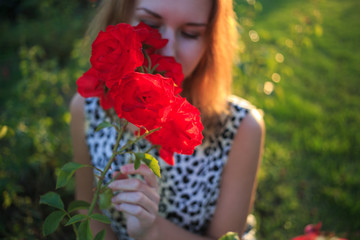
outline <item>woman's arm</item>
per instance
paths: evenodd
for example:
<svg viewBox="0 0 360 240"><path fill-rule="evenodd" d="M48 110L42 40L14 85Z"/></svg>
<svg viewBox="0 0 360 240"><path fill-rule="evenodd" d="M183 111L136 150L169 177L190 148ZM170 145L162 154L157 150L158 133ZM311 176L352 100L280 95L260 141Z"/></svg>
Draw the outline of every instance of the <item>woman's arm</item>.
<svg viewBox="0 0 360 240"><path fill-rule="evenodd" d="M220 192L214 216L207 235L218 238L224 233L229 231L238 232L241 236L244 231L247 217L252 207L257 183L256 178L262 155L265 135L265 125L262 117L257 110L253 109L249 113L242 122L235 136L231 150L229 154L227 163L223 171L222 180L220 188Z"/></svg>
<svg viewBox="0 0 360 240"><path fill-rule="evenodd" d="M80 96L81 95L76 94L73 98L70 105L71 121L70 125L71 129L71 134L73 147L74 161L83 164L90 164L90 158L85 138L85 122L84 107L85 99ZM76 171L75 178L76 184L75 199L80 200L86 201L90 203L93 197L93 183L94 177L92 168L82 168ZM106 225L100 222L92 221L91 224L91 228L94 234L106 228L106 240L115 240L116 237L109 225ZM84 210L78 212L84 214L88 213Z"/></svg>

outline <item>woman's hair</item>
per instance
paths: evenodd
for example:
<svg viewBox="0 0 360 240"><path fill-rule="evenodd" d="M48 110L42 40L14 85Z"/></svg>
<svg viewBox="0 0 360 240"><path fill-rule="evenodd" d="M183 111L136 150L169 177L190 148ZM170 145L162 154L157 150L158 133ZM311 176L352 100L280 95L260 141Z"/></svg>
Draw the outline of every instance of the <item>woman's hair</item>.
<svg viewBox="0 0 360 240"><path fill-rule="evenodd" d="M207 46L205 52L198 65L190 76L184 80L182 94L187 100L200 109L202 116L202 120L205 125L210 126L216 122L221 113L225 112L227 107L226 101L227 97L231 92L232 74L232 70L235 51L237 43L237 32L235 15L233 9L232 0L212 0L212 7L210 15L208 31L206 32ZM111 25L115 25L121 22L125 22L129 23L131 16L134 11L135 4L135 0L102 0L98 8L97 14L90 24L87 34L92 41L100 30L105 30L106 26Z"/></svg>

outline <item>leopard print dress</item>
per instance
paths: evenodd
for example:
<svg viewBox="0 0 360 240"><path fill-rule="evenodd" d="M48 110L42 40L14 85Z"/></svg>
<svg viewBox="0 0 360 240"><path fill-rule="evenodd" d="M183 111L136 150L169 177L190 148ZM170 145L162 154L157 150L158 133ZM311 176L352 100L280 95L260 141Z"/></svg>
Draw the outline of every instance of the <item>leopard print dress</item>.
<svg viewBox="0 0 360 240"><path fill-rule="evenodd" d="M219 124L216 133L208 136L204 134L204 139L202 144L196 147L192 155L187 155L175 154L175 165L171 166L162 161L155 149L150 153L158 159L161 170L161 177L158 181L159 187L159 192L161 199L159 205L159 214L175 224L196 234L204 235L211 220L214 213L219 193L220 182L223 169L232 145L233 139L241 122L248 113L250 105L246 104L244 100L231 96L228 101L229 107L229 113ZM112 148L114 147L117 134L115 128L105 128L99 131L94 131L100 123L111 120L100 106L98 98L87 98L85 104L86 130L86 138L93 165L99 169L103 169L106 165L112 154ZM118 238L124 240L131 239L126 232L125 220L122 214L112 207L104 212L112 221L111 225ZM120 166L129 162L131 155L119 155L113 163L104 181L105 183L110 180L114 171L119 171ZM147 140L141 140L137 145L132 147L135 152L147 150L151 145ZM133 133L129 131L125 131L120 142L121 145L134 137ZM254 229L249 224L243 238L247 239L253 239ZM99 174L95 169L95 175Z"/></svg>

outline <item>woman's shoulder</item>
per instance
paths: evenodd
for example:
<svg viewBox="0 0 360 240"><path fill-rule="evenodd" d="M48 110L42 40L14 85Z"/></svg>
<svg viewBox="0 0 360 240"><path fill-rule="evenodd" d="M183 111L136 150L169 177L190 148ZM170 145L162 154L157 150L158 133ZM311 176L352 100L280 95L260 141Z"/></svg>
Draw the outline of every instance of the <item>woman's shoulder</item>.
<svg viewBox="0 0 360 240"><path fill-rule="evenodd" d="M78 118L83 119L89 123L92 124L90 123L98 124L104 121L106 117L106 113L101 107L99 102L99 98L95 97L85 98L80 95L77 92L73 97L70 104L70 112L72 117L74 118Z"/></svg>
<svg viewBox="0 0 360 240"><path fill-rule="evenodd" d="M85 113L84 115L85 109L84 111L85 100L82 96L77 93L72 97L70 104L70 108L71 120L72 124L78 125L78 126L83 124L85 120Z"/></svg>
<svg viewBox="0 0 360 240"><path fill-rule="evenodd" d="M84 112L85 98L84 98L80 95L77 92L72 98L70 104L70 112L72 116L74 116L80 114Z"/></svg>
<svg viewBox="0 0 360 240"><path fill-rule="evenodd" d="M257 131L260 133L264 132L265 124L264 125L263 115L264 115L262 110L256 107L246 99L239 97L235 95L230 95L227 100L230 106L230 111L232 115L241 115L241 124L243 128L250 129L253 131Z"/></svg>
<svg viewBox="0 0 360 240"><path fill-rule="evenodd" d="M238 96L234 95L231 95L227 97L227 101L229 104L229 105L234 107L241 108L248 110L248 111L252 109L256 109L256 107L251 103L247 100Z"/></svg>

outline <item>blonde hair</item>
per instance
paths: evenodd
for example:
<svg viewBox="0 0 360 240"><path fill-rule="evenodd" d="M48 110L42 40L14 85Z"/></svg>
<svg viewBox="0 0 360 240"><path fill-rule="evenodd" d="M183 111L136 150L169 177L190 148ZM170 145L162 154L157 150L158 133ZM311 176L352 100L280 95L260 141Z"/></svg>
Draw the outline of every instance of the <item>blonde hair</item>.
<svg viewBox="0 0 360 240"><path fill-rule="evenodd" d="M226 101L231 92L232 76L232 70L235 50L237 45L237 32L235 15L233 9L232 0L212 0L212 6L207 34L207 48L197 67L191 75L184 80L182 95L194 105L200 109L204 125L209 126L213 125L221 114L226 111L227 106ZM114 25L121 22L125 22L129 23L131 15L134 11L135 4L135 0L102 0L95 17L90 25L87 33L92 41L100 30L105 30L106 26L110 25Z"/></svg>

